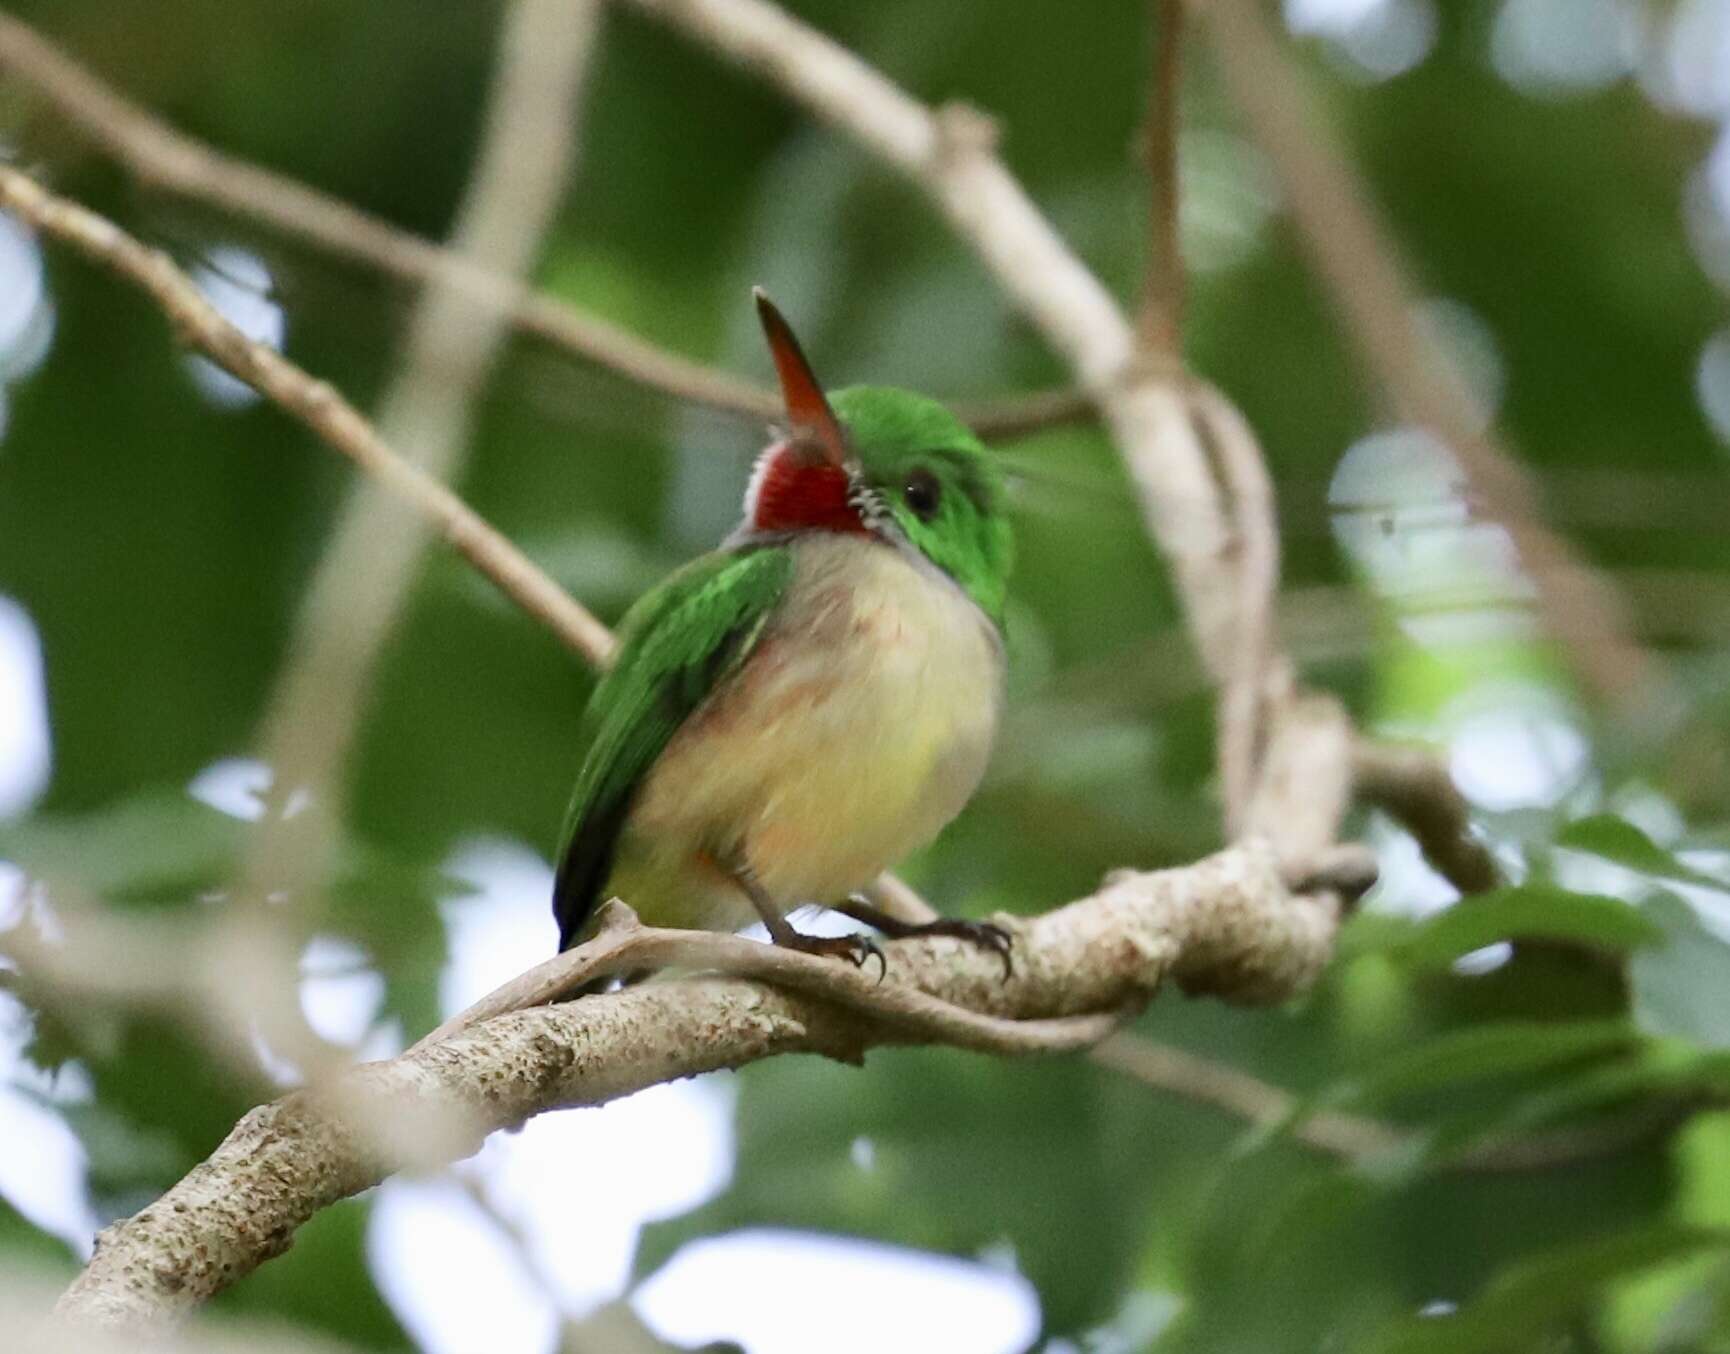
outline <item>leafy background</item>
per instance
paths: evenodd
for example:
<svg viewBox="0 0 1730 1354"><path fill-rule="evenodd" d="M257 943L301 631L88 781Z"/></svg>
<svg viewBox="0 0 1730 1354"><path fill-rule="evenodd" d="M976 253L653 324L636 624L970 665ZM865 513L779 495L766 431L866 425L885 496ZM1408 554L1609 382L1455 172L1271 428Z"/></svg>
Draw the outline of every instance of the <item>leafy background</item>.
<svg viewBox="0 0 1730 1354"><path fill-rule="evenodd" d="M755 1349L876 1347L923 1293L953 1318L942 1348L1203 1351L1730 1350L1730 959L1729 332L1730 5L1721 0L1287 0L1290 39L1415 267L1426 309L1540 482L1550 518L1619 585L1677 689L1649 726L1605 728L1579 704L1497 530L1475 519L1444 454L1386 420L1351 361L1262 163L1199 55L1185 81L1184 239L1192 270L1188 356L1238 400L1261 434L1280 490L1287 630L1309 680L1342 694L1364 727L1441 743L1514 885L1461 913L1397 828L1366 819L1385 874L1324 985L1298 1009L1252 1014L1164 998L1145 1032L1300 1093L1305 1107L1374 1113L1409 1129L1398 1148L1343 1162L1083 1063L1002 1064L950 1052L879 1053L863 1071L789 1059L603 1111L550 1116L452 1180L400 1182L329 1211L220 1306L316 1327L366 1349L541 1349L599 1331L592 1305L636 1285L639 1312L671 1341L730 1336ZM348 470L270 409L211 390L136 296L0 226L0 860L0 899L31 875L78 884L116 908L207 909L250 831L263 769L245 759ZM962 398L1055 382L1059 369L913 191L760 86L626 12L609 12L572 179L536 281L694 357L767 377L746 294L760 282L792 313L827 380L896 382ZM376 1054L430 1026L442 1008L552 946L544 867L574 769L586 673L450 558L432 559L387 654L352 770L342 860L304 991L332 1034ZM986 789L910 876L954 911L1037 910L1088 888L1109 867L1187 861L1217 845L1209 702L1108 444L1095 429L1063 429L1002 448L1018 477L1013 714ZM178 127L439 238L471 163L498 4L26 1L11 6ZM462 492L604 617L727 528L760 430L666 401L520 340L486 392ZM209 1150L269 1082L227 1075L167 1016L4 997L0 1265L69 1275L96 1222L139 1208ZM1006 158L1092 266L1125 298L1137 290L1146 214L1136 158L1147 17L1137 3L805 4L792 6L928 98L964 97L1002 117ZM367 407L391 369L409 298L397 284L133 184L21 89L0 79L0 133L13 155L282 321L287 352ZM1615 1129L1653 1125L1567 1165L1471 1170L1472 1153L1510 1133ZM1495 946L1515 932L1598 943L1621 959L1591 964L1557 945Z"/></svg>

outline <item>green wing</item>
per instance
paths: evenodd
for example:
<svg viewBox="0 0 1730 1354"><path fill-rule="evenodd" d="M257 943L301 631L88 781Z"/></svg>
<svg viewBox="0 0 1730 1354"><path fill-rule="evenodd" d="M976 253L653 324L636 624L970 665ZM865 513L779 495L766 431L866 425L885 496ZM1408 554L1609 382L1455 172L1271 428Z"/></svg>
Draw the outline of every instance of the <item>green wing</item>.
<svg viewBox="0 0 1730 1354"><path fill-rule="evenodd" d="M742 553L714 553L690 562L637 602L622 621L617 658L592 695L585 717L591 743L569 809L554 896L561 950L572 946L600 899L637 786L685 719L750 654L793 572L792 556L785 547L765 547Z"/></svg>

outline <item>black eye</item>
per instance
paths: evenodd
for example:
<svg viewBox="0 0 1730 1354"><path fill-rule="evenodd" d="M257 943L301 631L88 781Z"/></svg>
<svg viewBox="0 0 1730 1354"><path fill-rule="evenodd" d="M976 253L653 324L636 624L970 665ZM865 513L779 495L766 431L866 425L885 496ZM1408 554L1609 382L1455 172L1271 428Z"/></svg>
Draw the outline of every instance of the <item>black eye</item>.
<svg viewBox="0 0 1730 1354"><path fill-rule="evenodd" d="M922 522L929 522L935 515L941 502L941 484L931 471L921 468L909 472L903 492L907 505Z"/></svg>

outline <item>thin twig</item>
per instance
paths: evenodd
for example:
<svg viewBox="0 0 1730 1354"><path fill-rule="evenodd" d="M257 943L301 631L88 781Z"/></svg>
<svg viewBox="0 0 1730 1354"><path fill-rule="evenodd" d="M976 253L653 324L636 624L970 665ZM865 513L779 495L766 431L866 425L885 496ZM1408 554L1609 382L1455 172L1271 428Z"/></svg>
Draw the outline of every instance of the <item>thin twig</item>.
<svg viewBox="0 0 1730 1354"><path fill-rule="evenodd" d="M308 587L260 732L260 758L272 771L271 810L248 839L228 906L216 924L226 941L224 971L234 975L224 1019L237 1027L259 1020L266 1042L315 1080L335 1062L334 1052L311 1035L294 994L295 960L337 852L346 813L343 774L381 655L395 633L431 533L425 518L402 507L388 489L364 477L353 482ZM450 240L450 255L513 283L532 269L569 177L577 145L578 108L600 21L600 0L514 0L503 12L481 142ZM409 317L401 360L382 397L377 434L432 479L451 484L461 478L478 399L508 335L508 320L435 275Z"/></svg>
<svg viewBox="0 0 1730 1354"><path fill-rule="evenodd" d="M519 281L455 254L288 176L225 154L177 131L130 100L17 17L0 12L0 67L34 88L73 127L152 188L215 207L341 258L418 285L440 284L487 312L505 315L515 330L675 399L759 422L779 417L783 409L777 392L663 349L578 306L529 289ZM1095 417L1091 400L1077 391L1044 391L987 403L957 403L956 409L983 437L1006 438Z"/></svg>
<svg viewBox="0 0 1730 1354"><path fill-rule="evenodd" d="M1385 743L1359 738L1353 746L1353 772L1358 794L1393 817L1411 833L1427 861L1465 896L1487 892L1504 882L1493 855L1472 828L1468 806L1442 761L1429 749Z"/></svg>
<svg viewBox="0 0 1730 1354"><path fill-rule="evenodd" d="M1150 200L1147 260L1138 315L1138 343L1143 350L1175 357L1181 351L1186 287L1186 276L1181 252L1179 135L1183 63L1182 54L1185 18L1183 0L1150 0L1152 68L1147 84L1147 108L1142 137Z"/></svg>
<svg viewBox="0 0 1730 1354"><path fill-rule="evenodd" d="M1230 522L1230 553L1238 590L1228 654L1218 666L1217 756L1220 794L1229 838L1246 831L1264 735L1264 715L1291 695L1294 683L1290 664L1278 654L1273 625L1279 582L1278 522L1272 485L1261 450L1246 420L1217 389L1186 375L1187 417L1196 439L1209 457ZM1153 47L1143 138L1149 189L1148 257L1135 335L1138 362L1148 370L1171 368L1181 371L1186 277L1180 239L1179 143L1181 128L1182 48L1185 18L1183 0L1151 0Z"/></svg>
<svg viewBox="0 0 1730 1354"><path fill-rule="evenodd" d="M1600 702L1626 715L1651 700L1661 676L1649 655L1634 641L1625 608L1613 589L1543 523L1537 491L1528 473L1497 440L1453 359L1419 323L1415 297L1393 242L1377 218L1365 190L1255 0L1188 0L1197 20L1206 27L1223 81L1276 170L1300 235L1362 359L1401 419L1433 433L1451 449L1484 511L1507 531L1542 601L1540 611L1586 690Z"/></svg>
<svg viewBox="0 0 1730 1354"><path fill-rule="evenodd" d="M1156 1090L1216 1108L1262 1130L1283 1128L1293 1140L1325 1154L1352 1163L1425 1151L1421 1131L1366 1116L1323 1109L1306 1109L1298 1096L1227 1065L1217 1063L1126 1030L1117 1032L1089 1051L1090 1058ZM1518 1174L1565 1169L1624 1153L1665 1136L1700 1112L1721 1106L1722 1100L1685 1093L1636 1103L1591 1122L1484 1138L1457 1149L1436 1151L1434 1167L1451 1174Z"/></svg>
<svg viewBox="0 0 1730 1354"><path fill-rule="evenodd" d="M1266 714L1292 697L1296 681L1290 661L1278 651L1276 611L1280 582L1280 550L1275 499L1271 478L1254 432L1238 410L1210 385L1193 383L1190 415L1205 446L1212 454L1234 521L1238 583L1232 661L1220 685L1218 759L1228 835L1237 836L1247 829L1264 741Z"/></svg>
<svg viewBox="0 0 1730 1354"><path fill-rule="evenodd" d="M398 456L354 407L329 385L313 377L268 346L253 342L222 317L166 254L143 245L109 221L46 190L19 170L0 164L0 206L40 231L68 244L147 293L167 317L181 341L260 392L424 515L447 541L521 609L547 627L564 644L592 664L606 664L614 648L611 632L448 488Z"/></svg>
<svg viewBox="0 0 1730 1354"><path fill-rule="evenodd" d="M1300 1103L1294 1095L1235 1068L1200 1058L1174 1046L1156 1042L1125 1030L1111 1036L1091 1051L1090 1059L1159 1090L1214 1107L1259 1128L1290 1122L1292 1136L1302 1143L1333 1156L1354 1160L1392 1153L1410 1141L1405 1130L1372 1118L1327 1110L1299 1116Z"/></svg>

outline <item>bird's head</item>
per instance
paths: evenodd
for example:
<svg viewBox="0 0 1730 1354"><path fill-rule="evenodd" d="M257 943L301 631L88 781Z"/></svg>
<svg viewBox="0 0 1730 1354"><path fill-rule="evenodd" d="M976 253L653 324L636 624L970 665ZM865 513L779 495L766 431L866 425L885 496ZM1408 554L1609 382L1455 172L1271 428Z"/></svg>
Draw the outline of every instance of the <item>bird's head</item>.
<svg viewBox="0 0 1730 1354"><path fill-rule="evenodd" d="M783 316L759 289L755 299L781 383L788 428L759 455L745 498L745 526L753 535L825 531L871 535L897 548L914 551L950 577L1000 627L1013 548L1001 477L986 448L971 431L939 403L916 393L888 387L850 387L826 396Z"/></svg>

